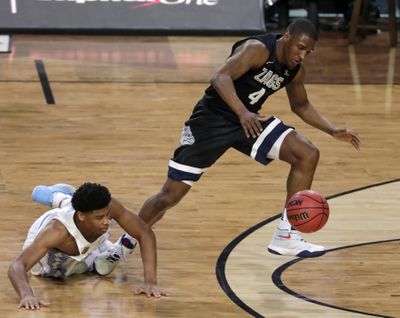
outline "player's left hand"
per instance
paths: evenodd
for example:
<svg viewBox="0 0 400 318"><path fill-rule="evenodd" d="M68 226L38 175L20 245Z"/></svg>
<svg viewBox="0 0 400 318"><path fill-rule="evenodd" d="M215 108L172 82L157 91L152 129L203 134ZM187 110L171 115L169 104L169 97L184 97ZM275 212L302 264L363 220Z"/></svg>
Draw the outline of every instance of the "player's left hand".
<svg viewBox="0 0 400 318"><path fill-rule="evenodd" d="M360 150L361 146L361 141L357 133L349 129L342 128L338 128L335 132L332 133L332 136L336 139L342 141L348 142L352 144L355 149Z"/></svg>
<svg viewBox="0 0 400 318"><path fill-rule="evenodd" d="M160 288L155 284L145 283L145 284L135 289L134 292L135 295L145 294L148 297L152 297L159 298L163 296L168 296L168 293L164 290Z"/></svg>

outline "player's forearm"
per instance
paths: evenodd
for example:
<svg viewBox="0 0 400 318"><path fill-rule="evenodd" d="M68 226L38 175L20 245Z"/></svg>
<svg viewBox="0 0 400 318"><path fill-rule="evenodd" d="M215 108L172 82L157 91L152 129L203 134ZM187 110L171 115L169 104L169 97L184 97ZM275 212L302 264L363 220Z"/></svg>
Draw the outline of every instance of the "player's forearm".
<svg viewBox="0 0 400 318"><path fill-rule="evenodd" d="M312 104L309 103L303 106L299 107L298 107L294 110L297 115L305 122L310 125L318 129L327 133L328 134L332 135L336 128L333 124L322 115L314 107Z"/></svg>
<svg viewBox="0 0 400 318"><path fill-rule="evenodd" d="M232 79L228 75L224 74L216 74L211 81L211 83L218 93L219 95L229 106L238 117L245 111L248 111L237 95Z"/></svg>
<svg viewBox="0 0 400 318"><path fill-rule="evenodd" d="M14 261L10 266L8 272L8 276L14 288L21 299L25 297L30 295L33 296L34 294L29 282L25 268L23 264L17 261Z"/></svg>
<svg viewBox="0 0 400 318"><path fill-rule="evenodd" d="M157 260L156 241L155 236L152 230L149 227L148 230L144 231L139 239L139 243L140 247L142 260L143 264L144 274L144 282L146 283L157 284L157 273L156 275L157 267Z"/></svg>

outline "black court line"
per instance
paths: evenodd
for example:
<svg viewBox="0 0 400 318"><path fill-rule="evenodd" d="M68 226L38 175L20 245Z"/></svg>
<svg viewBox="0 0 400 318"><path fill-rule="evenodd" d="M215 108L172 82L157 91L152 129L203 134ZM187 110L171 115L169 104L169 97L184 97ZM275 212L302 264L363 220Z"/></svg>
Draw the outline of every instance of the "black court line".
<svg viewBox="0 0 400 318"><path fill-rule="evenodd" d="M298 258L284 264L279 267L273 272L271 276L274 283L278 288L287 293L297 298L316 304L340 310L354 313L377 317L388 318L396 318L391 316L386 316L374 313L364 312L338 306L322 302L309 298L298 293L294 291L289 288L283 283L281 278L282 274L286 269L295 264L306 259L302 258ZM344 249L369 245L387 243L391 242L400 241L400 239L393 239L389 240L386 240L356 244L345 246L340 247L327 250L326 253L332 252Z"/></svg>
<svg viewBox="0 0 400 318"><path fill-rule="evenodd" d="M219 257L217 261L216 270L216 275L219 283L221 287L230 299L245 311L255 317L259 318L264 317L255 311L241 300L230 287L225 275L225 267L228 257L234 248L245 238L258 229L265 225L274 221L279 218L280 218L281 214L278 214L263 221L250 228L242 233L227 245L222 252Z"/></svg>
<svg viewBox="0 0 400 318"><path fill-rule="evenodd" d="M35 64L38 74L46 100L47 104L55 104L54 96L53 95L47 75L45 69L44 64L42 60L34 60Z"/></svg>
<svg viewBox="0 0 400 318"><path fill-rule="evenodd" d="M255 225L239 235L225 247L218 258L216 265L216 274L218 282L225 293L233 302L253 317L262 318L264 316L257 312L240 299L231 288L227 280L225 273L225 268L228 257L235 247L244 239L252 233L263 226L272 222L280 217L281 213L278 214L263 221ZM283 270L296 263L304 259L301 258L297 258L280 266L272 275L272 279L276 286L282 290L298 298L317 304L337 309L359 313L371 316L389 318L395 318L393 317L385 316L355 311L348 309L322 303L303 296L292 291L283 284L280 278ZM366 186L325 197L328 200L356 192L375 187L400 181L400 178ZM375 244L396 241L400 241L400 239L395 239L393 240L374 242L370 242L331 249L326 252L330 252L345 248L348 248L361 245ZM278 274L278 269L281 269L279 276Z"/></svg>

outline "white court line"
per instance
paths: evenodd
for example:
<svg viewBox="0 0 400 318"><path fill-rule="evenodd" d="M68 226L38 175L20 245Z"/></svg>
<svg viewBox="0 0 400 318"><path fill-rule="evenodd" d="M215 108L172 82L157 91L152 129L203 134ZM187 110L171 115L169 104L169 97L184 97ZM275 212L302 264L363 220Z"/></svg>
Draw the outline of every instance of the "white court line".
<svg viewBox="0 0 400 318"><path fill-rule="evenodd" d="M11 13L13 14L17 14L17 0L10 0L11 9Z"/></svg>

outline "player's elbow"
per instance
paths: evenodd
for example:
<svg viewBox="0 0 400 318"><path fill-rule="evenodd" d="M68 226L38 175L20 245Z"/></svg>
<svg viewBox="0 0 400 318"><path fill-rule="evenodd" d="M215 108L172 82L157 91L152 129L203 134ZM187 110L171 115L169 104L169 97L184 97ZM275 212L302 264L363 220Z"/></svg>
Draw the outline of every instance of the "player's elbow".
<svg viewBox="0 0 400 318"><path fill-rule="evenodd" d="M308 104L306 103L301 104L295 103L297 104L292 104L290 105L291 109L291 111L297 115L298 116L302 118L305 111L306 111L307 107Z"/></svg>
<svg viewBox="0 0 400 318"><path fill-rule="evenodd" d="M11 281L14 281L16 275L17 275L19 268L20 270L22 266L23 267L18 260L14 260L9 266L8 271L8 276Z"/></svg>
<svg viewBox="0 0 400 318"><path fill-rule="evenodd" d="M223 83L227 76L226 74L220 72L216 72L212 78L211 77L210 84L215 88L220 87Z"/></svg>
<svg viewBox="0 0 400 318"><path fill-rule="evenodd" d="M145 235L149 237L151 240L155 240L155 235L150 225L146 224L144 231L145 231Z"/></svg>
<svg viewBox="0 0 400 318"><path fill-rule="evenodd" d="M215 87L218 83L219 74L217 73L215 73L211 79L210 82L211 85Z"/></svg>
<svg viewBox="0 0 400 318"><path fill-rule="evenodd" d="M140 245L143 240L155 240L155 235L150 225L146 224L144 224L139 233L138 237L136 237Z"/></svg>

